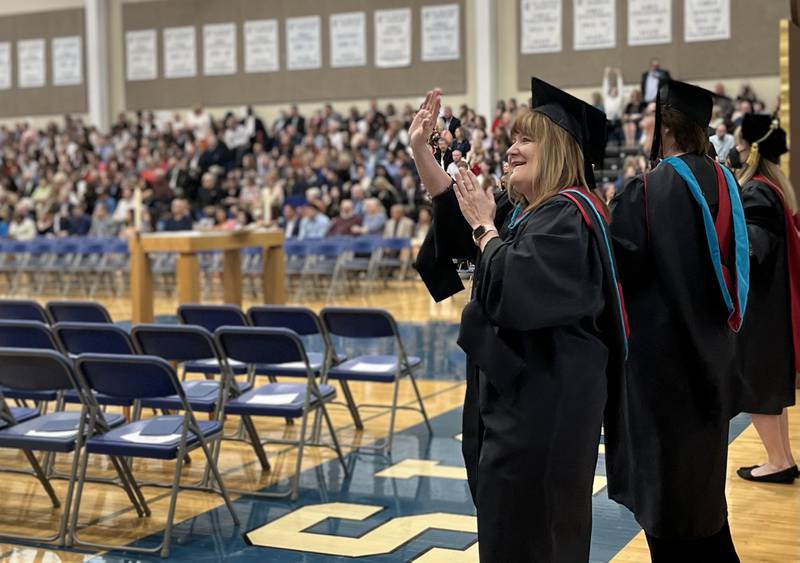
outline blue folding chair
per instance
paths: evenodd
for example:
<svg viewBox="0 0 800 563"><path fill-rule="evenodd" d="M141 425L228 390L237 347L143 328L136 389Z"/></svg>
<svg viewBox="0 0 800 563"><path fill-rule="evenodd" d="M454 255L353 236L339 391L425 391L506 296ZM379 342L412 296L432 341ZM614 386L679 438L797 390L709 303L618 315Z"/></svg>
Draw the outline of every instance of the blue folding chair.
<svg viewBox="0 0 800 563"><path fill-rule="evenodd" d="M129 334L119 326L112 324L103 324L99 322L59 322L54 325L52 330L62 349L69 355L73 357L87 353L106 353L120 355L135 355L137 352ZM99 394L95 396L96 403L103 406L118 406L130 408L135 405L133 400ZM67 391L64 395L64 402L69 403L80 403L80 397L73 391ZM76 311L67 309L70 314Z"/></svg>
<svg viewBox="0 0 800 563"><path fill-rule="evenodd" d="M110 315L107 310L102 304L92 301L76 301L72 300L62 301L55 300L47 303L47 311L54 322L104 323L109 324L113 323Z"/></svg>
<svg viewBox="0 0 800 563"><path fill-rule="evenodd" d="M0 320L0 347L9 348L20 348L48 350L64 352L48 325L34 320ZM26 390L18 388L6 388L0 387L0 391L6 398L18 401L34 401L42 412L46 412L46 402L58 401L59 395L55 390ZM17 375L21 380L27 376L23 369ZM0 312L3 308L2 303L0 303Z"/></svg>
<svg viewBox="0 0 800 563"><path fill-rule="evenodd" d="M407 238L398 238L391 237L381 239L374 263L373 275L388 280L389 276L386 274L395 271L399 271L400 279L405 279L409 267L411 254L410 255L411 241Z"/></svg>
<svg viewBox="0 0 800 563"><path fill-rule="evenodd" d="M166 360L152 356L122 356L102 354L85 354L77 358L76 367L85 395L90 395L89 391L135 400L143 400L176 395L181 398L183 414L161 416L129 423L87 440L79 469L76 495L71 528L75 544L100 549L118 549L146 553L160 552L162 557L168 557L173 532L175 511L180 488L181 472L186 454L196 449L202 449L219 490L203 489L221 495L237 527L240 523L215 463L209 444L219 440L223 432L223 424L218 421L197 421L174 369ZM108 455L112 457L144 458L176 461L166 527L162 542L155 548L107 545L86 541L78 535L78 520L88 461L90 454ZM90 411L90 428L106 419L108 415L96 408ZM135 480L132 485L138 490L139 486Z"/></svg>
<svg viewBox="0 0 800 563"><path fill-rule="evenodd" d="M323 326L317 314L311 308L296 306L263 305L250 307L247 314L251 325L262 327L284 328L292 330L299 335L304 342L310 366L315 376L323 383L327 383L327 372L331 366L347 360L346 356L337 356L329 335ZM254 367L256 375L306 377L305 367L300 361L286 364L258 365ZM341 382L342 390L346 400L346 404L355 421L358 413L352 409L353 401L351 391L346 382ZM308 351L313 348L320 349L322 352ZM319 428L315 423L315 437Z"/></svg>
<svg viewBox="0 0 800 563"><path fill-rule="evenodd" d="M390 422L389 435L383 445L372 448L359 448L391 453L397 409L413 410L421 413L428 430L432 435L432 430L413 371L421 365L420 357L407 355L394 318L386 310L369 308L342 308L330 307L323 309L320 313L321 320L330 334L346 338L359 339L392 338L398 354L392 355L360 355L331 368L328 373L329 380L334 379L343 383L349 381L361 381L390 384L394 385L392 402L390 407ZM399 383L403 377L408 377L412 385L419 407L405 406L398 405ZM356 416L356 429L363 430L363 424L358 413L358 407L354 404ZM386 407L388 405L360 404L364 407Z"/></svg>
<svg viewBox="0 0 800 563"><path fill-rule="evenodd" d="M21 320L38 321L48 325L52 323L52 319L44 308L37 302L33 300L21 299L0 299L0 319L5 320Z"/></svg>
<svg viewBox="0 0 800 563"><path fill-rule="evenodd" d="M13 293L20 268L23 267L28 255L28 242L12 240L2 239L0 243L0 274L6 277L7 294Z"/></svg>
<svg viewBox="0 0 800 563"><path fill-rule="evenodd" d="M81 411L57 412L36 417L24 422L16 418L4 399L0 399L0 418L4 424L0 428L0 448L21 449L33 470L33 474L42 485L50 498L54 508L59 508L61 504L45 471L32 452L43 451L50 455L74 452L67 491L57 533L47 537L5 535L11 541L21 540L55 542L62 546L65 542L77 475L78 455L86 437L96 430L102 432L119 425L124 421L120 415L109 415L104 424L92 430L89 425L89 402L83 404ZM70 361L58 352L50 350L0 348L0 384L6 389L14 389L20 392L50 392L54 393L72 390L80 393L81 389ZM114 459L113 463L122 484L138 511L140 508L128 484L128 472L124 460ZM7 502L3 509L9 511ZM18 376L24 372L24 379Z"/></svg>
<svg viewBox="0 0 800 563"><path fill-rule="evenodd" d="M210 413L217 419L226 396L230 391L237 395L252 388L249 382L237 383L232 377L226 359L219 351L212 334L203 327L194 325L175 325L141 324L133 327L131 335L138 350L144 355L157 356L168 361L183 365L211 358L215 361L214 372L222 375L221 381L199 380L183 381L182 385L193 411ZM180 410L183 401L177 396L142 400L142 407L169 410Z"/></svg>
<svg viewBox="0 0 800 563"><path fill-rule="evenodd" d="M298 441L270 439L271 443L282 443L294 445L298 448L295 472L291 487L285 491L267 492L239 491L243 494L270 497L290 497L294 500L298 499L300 473L305 446L328 447L335 451L346 474L348 473L332 422L325 405L336 397L336 391L332 386L322 383L318 384L299 336L291 330L278 328L244 327L220 327L214 335L224 356L252 365L269 365L299 362L305 367L306 383L269 383L229 400L223 409L226 415L261 417L302 418ZM310 413L321 411L331 435L332 444L306 440L308 417ZM254 448L264 448L259 439L252 442Z"/></svg>
<svg viewBox="0 0 800 563"><path fill-rule="evenodd" d="M193 410L212 414L217 421L228 396L237 396L253 388L250 382L237 383L226 359L219 350L213 335L203 327L194 325L175 325L141 324L132 328L132 337L136 346L142 354L159 357L165 360L185 365L194 361L212 358L217 362L216 373L223 374L220 381L199 380L181 382L185 393ZM168 397L142 400L141 407L170 410L181 410L182 402L178 395ZM243 427L252 443L258 442L258 435L250 418L242 417ZM269 464L262 448L255 448L263 469L269 469ZM215 460L218 453L215 449Z"/></svg>
<svg viewBox="0 0 800 563"><path fill-rule="evenodd" d="M216 329L222 326L248 326L249 322L241 308L233 305L182 304L177 311L177 316L180 323L186 325L194 325L202 327L213 334ZM219 364L216 358L208 357L204 359L186 362L184 366L185 373L201 373L210 375L219 373ZM247 373L247 365L228 359L228 364L233 373L237 375Z"/></svg>

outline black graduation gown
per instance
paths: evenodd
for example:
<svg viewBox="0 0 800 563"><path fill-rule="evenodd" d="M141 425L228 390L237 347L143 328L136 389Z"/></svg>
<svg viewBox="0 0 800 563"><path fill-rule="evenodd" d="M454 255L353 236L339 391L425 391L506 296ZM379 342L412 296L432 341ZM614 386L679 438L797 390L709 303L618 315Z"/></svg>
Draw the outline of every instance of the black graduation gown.
<svg viewBox="0 0 800 563"><path fill-rule="evenodd" d="M741 411L760 414L780 414L784 408L795 403L795 367L792 333L787 256L786 224L783 206L778 195L769 186L757 180L750 180L743 186L742 197L751 249L750 298L740 337L742 361Z"/></svg>
<svg viewBox="0 0 800 563"><path fill-rule="evenodd" d="M511 206L503 192L498 195L497 223L502 237L489 242L479 257L452 190L434 199L434 223L416 265L434 297L443 298L462 288L459 280L447 274L454 272L453 258L477 260L473 298L463 311L459 342L467 354L467 384L463 420L463 451L470 489L477 508L481 562L584 562L589 560L592 488L603 413L609 385L607 370L620 370L622 333L607 304L612 302L608 260L575 204L560 195L539 207L512 231L506 226Z"/></svg>
<svg viewBox="0 0 800 563"><path fill-rule="evenodd" d="M727 312L712 265L700 210L688 187L672 166L663 163L648 174L646 187L642 176L631 179L613 201L611 230L628 310L631 333L626 371L628 431L620 461L608 474L608 496L630 508L646 532L660 539L695 539L711 536L723 528L727 518L725 488L729 418L735 413L736 373L736 335L727 327ZM719 197L714 163L705 156L686 155L680 157L696 175L712 214L716 218Z"/></svg>

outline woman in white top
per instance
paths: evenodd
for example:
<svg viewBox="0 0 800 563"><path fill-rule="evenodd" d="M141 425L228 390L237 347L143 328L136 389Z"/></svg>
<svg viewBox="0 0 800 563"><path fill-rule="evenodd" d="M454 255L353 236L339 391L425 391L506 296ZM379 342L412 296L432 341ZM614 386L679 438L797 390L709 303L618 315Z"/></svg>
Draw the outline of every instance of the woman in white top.
<svg viewBox="0 0 800 563"><path fill-rule="evenodd" d="M603 107L609 122L608 127L608 135L609 141L614 140L621 144L623 139L621 123L623 114L625 108L623 92L623 79L621 69L617 68L605 67L602 87ZM616 80L614 84L610 84L610 75L613 70L616 76Z"/></svg>

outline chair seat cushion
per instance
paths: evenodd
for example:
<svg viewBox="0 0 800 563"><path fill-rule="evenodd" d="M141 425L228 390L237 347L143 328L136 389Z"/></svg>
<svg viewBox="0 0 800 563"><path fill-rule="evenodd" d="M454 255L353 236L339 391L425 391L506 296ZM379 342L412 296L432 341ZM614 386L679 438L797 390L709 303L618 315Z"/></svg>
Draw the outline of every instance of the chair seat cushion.
<svg viewBox="0 0 800 563"><path fill-rule="evenodd" d="M18 407L10 407L10 411L17 423L25 422L39 416L40 412L38 408ZM0 429L8 427L8 424L4 421L0 420Z"/></svg>
<svg viewBox="0 0 800 563"><path fill-rule="evenodd" d="M332 368L329 373L329 378L334 379L383 382L394 382L396 373L398 357L390 355L365 355L348 360ZM421 365L421 358L414 356L407 356L409 365L413 369Z"/></svg>
<svg viewBox="0 0 800 563"><path fill-rule="evenodd" d="M55 401L57 397L57 392L48 390L44 391L28 391L16 389L11 389L0 385L0 392L8 399L39 401L49 402L50 401Z"/></svg>
<svg viewBox="0 0 800 563"><path fill-rule="evenodd" d="M217 402L220 382L217 380L193 380L183 382L182 385L185 391L190 405L193 410L200 412L214 412ZM149 399L143 399L141 402L142 407L147 408L174 410L183 410L183 404L180 398L176 395ZM240 393L244 393L252 388L252 384L248 382L236 382Z"/></svg>
<svg viewBox="0 0 800 563"><path fill-rule="evenodd" d="M124 425L102 435L93 437L87 441L87 449L89 453L150 458L167 460L176 458L180 444L180 437L183 415L168 415L134 422ZM216 421L197 421L203 436L209 438L223 431L223 423ZM187 436L187 450L199 445L199 438L190 431Z"/></svg>
<svg viewBox="0 0 800 563"><path fill-rule="evenodd" d="M134 401L130 399L121 398L95 392L95 398L98 404L103 405L129 407L133 405ZM67 390L64 395L64 399L66 403L77 404L81 403L77 391L73 390Z"/></svg>
<svg viewBox="0 0 800 563"><path fill-rule="evenodd" d="M52 413L40 416L19 424L0 430L0 447L22 449L61 452L69 452L74 449L77 430L80 418L80 411L65 411ZM124 423L124 416L117 414L104 414L106 420L112 428L117 427Z"/></svg>
<svg viewBox="0 0 800 563"><path fill-rule="evenodd" d="M298 383L271 383L252 390L235 399L228 402L225 408L225 413L235 415L276 416L290 418L302 417L307 385ZM333 399L336 395L336 389L330 385L323 384L318 385L323 401ZM311 406L318 404L319 400L312 395Z"/></svg>
<svg viewBox="0 0 800 563"><path fill-rule="evenodd" d="M216 374L220 372L218 361L214 358L185 362L184 368L187 373L193 373ZM228 360L228 363L233 373L237 375L241 375L247 373L247 365L241 362L234 360Z"/></svg>

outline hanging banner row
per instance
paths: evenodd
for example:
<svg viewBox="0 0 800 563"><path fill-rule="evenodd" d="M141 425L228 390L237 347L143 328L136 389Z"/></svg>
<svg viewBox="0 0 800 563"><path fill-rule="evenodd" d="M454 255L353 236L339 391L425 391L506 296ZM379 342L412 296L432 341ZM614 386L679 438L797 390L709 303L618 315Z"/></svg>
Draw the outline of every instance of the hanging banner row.
<svg viewBox="0 0 800 563"><path fill-rule="evenodd" d="M573 2L573 51L616 48L616 0L520 0L520 53L526 54L562 52L562 14L563 2ZM627 0L627 45L635 46L672 43L672 0ZM730 39L730 0L684 0L684 42L714 41Z"/></svg>
<svg viewBox="0 0 800 563"><path fill-rule="evenodd" d="M243 36L243 68L245 73L266 73L280 70L280 28L278 19L244 21L241 27L232 22L202 25L202 74L206 76L232 75L239 71L237 35ZM393 68L410 66L412 62L412 10L408 8L374 11L374 66L378 68ZM420 7L422 25L421 58L424 62L460 59L459 3ZM332 13L328 18L331 68L367 66L367 16L365 12ZM285 40L285 69L290 70L322 69L322 16L314 15L285 18L283 29ZM197 31L195 26L167 27L161 30L163 50L163 78L185 78L198 76L197 49ZM157 50L158 32L154 29L126 31L126 77L128 81L153 80L158 79Z"/></svg>
<svg viewBox="0 0 800 563"><path fill-rule="evenodd" d="M80 85L83 81L83 62L82 41L80 36L69 36L67 37L55 37L50 40L52 68L51 85L56 86ZM14 45L16 53L16 87L21 88L40 88L47 85L46 39L42 38L18 40ZM0 90L7 90L12 88L13 65L12 60L12 43L4 40L0 45Z"/></svg>

